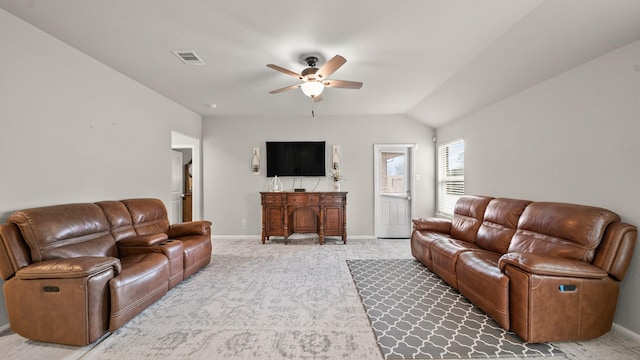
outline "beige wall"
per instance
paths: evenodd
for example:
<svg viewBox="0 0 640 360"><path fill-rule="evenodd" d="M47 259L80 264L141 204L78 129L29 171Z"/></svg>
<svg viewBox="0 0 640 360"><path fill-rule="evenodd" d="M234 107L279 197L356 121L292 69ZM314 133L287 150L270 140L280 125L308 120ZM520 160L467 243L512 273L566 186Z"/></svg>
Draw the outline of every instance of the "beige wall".
<svg viewBox="0 0 640 360"><path fill-rule="evenodd" d="M53 38L0 9L0 42L4 50L0 63L0 166L2 173L0 185L0 221L4 222L11 212L23 208L62 203L94 201L132 197L158 197L168 203L170 192L171 166L171 130L199 139L201 128L201 117ZM8 324L3 295L0 299L0 326Z"/></svg>
<svg viewBox="0 0 640 360"><path fill-rule="evenodd" d="M416 192L414 196L416 216L425 216L434 214L433 177L434 161L432 135L434 129L401 115L326 117L316 113L316 117L262 118L207 118L203 120L203 146L205 187L204 192L205 218L214 220L213 234L218 235L261 235L261 224L260 191L268 191L270 178L265 178L265 141L303 141L314 140L327 141L327 165L330 161L331 147L336 144L340 147L341 171L346 180L341 183L341 191L348 191L347 210L348 236L374 236L374 144L387 143L415 143L419 146L415 153L416 173L422 179L416 182ZM333 183L327 178L304 178L301 186L299 180L295 186L311 190L318 184L317 191L330 191ZM253 147L260 147L263 169L259 177L252 175L249 168ZM292 189L293 178L282 178L284 189ZM242 226L242 219L247 219L247 226Z"/></svg>
<svg viewBox="0 0 640 360"><path fill-rule="evenodd" d="M561 201L605 207L620 214L623 220L636 226L640 225L640 188L637 183L640 178L640 140L640 40L569 71L437 130L438 141L443 142L463 136L465 141L465 193L536 200ZM640 242L623 284L615 323L640 335L640 311L637 305L640 301Z"/></svg>

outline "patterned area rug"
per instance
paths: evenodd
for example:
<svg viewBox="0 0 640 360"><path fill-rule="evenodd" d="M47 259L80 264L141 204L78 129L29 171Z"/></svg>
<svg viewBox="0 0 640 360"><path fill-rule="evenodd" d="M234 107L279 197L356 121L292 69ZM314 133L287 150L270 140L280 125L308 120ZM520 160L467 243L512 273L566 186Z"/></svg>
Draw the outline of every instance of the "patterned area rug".
<svg viewBox="0 0 640 360"><path fill-rule="evenodd" d="M295 234L285 246L283 239L273 239L263 245L259 239L214 240L212 262L206 268L187 279L167 293L164 297L78 358L83 360L212 359L237 360L286 360L383 359L345 260L355 258L398 258L410 256L409 242L350 239L346 246L339 238L328 238L321 247L316 235ZM45 358L39 354L35 358ZM52 355L50 359L60 359Z"/></svg>
<svg viewBox="0 0 640 360"><path fill-rule="evenodd" d="M347 260L352 275L382 351L386 359L420 359L546 357L562 355L564 353L553 345L545 343L535 344L526 344L514 333L504 331L489 317L437 276L413 259L378 259L374 260Z"/></svg>

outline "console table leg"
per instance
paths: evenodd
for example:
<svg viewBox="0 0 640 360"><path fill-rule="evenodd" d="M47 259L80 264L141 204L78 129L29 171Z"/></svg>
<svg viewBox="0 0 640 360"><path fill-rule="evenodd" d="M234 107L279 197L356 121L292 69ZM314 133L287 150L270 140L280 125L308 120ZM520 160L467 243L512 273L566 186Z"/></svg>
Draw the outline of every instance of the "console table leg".
<svg viewBox="0 0 640 360"><path fill-rule="evenodd" d="M346 246L347 240L347 231L346 222L346 218L343 218L344 227L342 231L342 236L343 244L345 244ZM345 215L346 217L346 212Z"/></svg>

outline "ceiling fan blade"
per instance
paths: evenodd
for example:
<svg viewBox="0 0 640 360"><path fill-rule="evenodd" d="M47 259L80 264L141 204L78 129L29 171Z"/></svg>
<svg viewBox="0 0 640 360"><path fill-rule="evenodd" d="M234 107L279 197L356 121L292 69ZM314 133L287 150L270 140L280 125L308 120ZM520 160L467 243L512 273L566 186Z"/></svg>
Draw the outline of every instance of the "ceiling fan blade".
<svg viewBox="0 0 640 360"><path fill-rule="evenodd" d="M323 100L323 98L322 94L320 94L318 95L313 97L313 102L319 102Z"/></svg>
<svg viewBox="0 0 640 360"><path fill-rule="evenodd" d="M346 63L346 59L340 55L336 55L319 68L319 69L315 74L317 78L321 79L325 79Z"/></svg>
<svg viewBox="0 0 640 360"><path fill-rule="evenodd" d="M302 80L303 78L301 75L290 70L284 68L277 65L271 64L266 65L266 66L277 71L281 72L285 74L296 78Z"/></svg>
<svg viewBox="0 0 640 360"><path fill-rule="evenodd" d="M275 94L286 91L291 90L296 88L300 88L301 84L295 84L297 85L293 85L286 87L270 91L269 93L271 94Z"/></svg>
<svg viewBox="0 0 640 360"><path fill-rule="evenodd" d="M339 88L356 89L360 89L364 83L360 82L341 80L327 80L322 83L327 87Z"/></svg>

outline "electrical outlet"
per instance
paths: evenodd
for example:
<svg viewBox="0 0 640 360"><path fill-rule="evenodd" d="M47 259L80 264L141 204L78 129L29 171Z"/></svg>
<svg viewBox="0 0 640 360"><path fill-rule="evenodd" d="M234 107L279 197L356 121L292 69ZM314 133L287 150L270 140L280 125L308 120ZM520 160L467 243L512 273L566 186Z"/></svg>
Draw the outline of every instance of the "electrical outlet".
<svg viewBox="0 0 640 360"><path fill-rule="evenodd" d="M243 219L242 222L242 226L246 226L246 219Z"/></svg>

